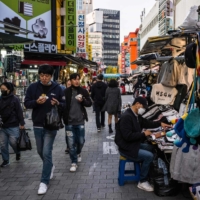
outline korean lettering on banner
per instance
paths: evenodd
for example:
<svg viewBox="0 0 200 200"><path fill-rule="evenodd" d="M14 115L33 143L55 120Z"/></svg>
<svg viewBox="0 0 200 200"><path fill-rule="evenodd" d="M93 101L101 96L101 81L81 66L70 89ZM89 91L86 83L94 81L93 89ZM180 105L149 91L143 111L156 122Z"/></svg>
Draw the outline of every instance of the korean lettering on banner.
<svg viewBox="0 0 200 200"><path fill-rule="evenodd" d="M27 52L31 52L46 53L57 53L57 45L49 43L39 42L35 42L31 44L25 44L24 47L24 51Z"/></svg>
<svg viewBox="0 0 200 200"><path fill-rule="evenodd" d="M66 0L66 50L71 51L76 51L76 20L76 0Z"/></svg>
<svg viewBox="0 0 200 200"><path fill-rule="evenodd" d="M85 16L84 11L78 11L77 18L78 23L77 34L77 53L85 53L86 51L86 39L85 24Z"/></svg>
<svg viewBox="0 0 200 200"><path fill-rule="evenodd" d="M121 70L124 74L125 68L125 49L122 45L122 51L121 56L122 54L121 61L121 67L122 69Z"/></svg>

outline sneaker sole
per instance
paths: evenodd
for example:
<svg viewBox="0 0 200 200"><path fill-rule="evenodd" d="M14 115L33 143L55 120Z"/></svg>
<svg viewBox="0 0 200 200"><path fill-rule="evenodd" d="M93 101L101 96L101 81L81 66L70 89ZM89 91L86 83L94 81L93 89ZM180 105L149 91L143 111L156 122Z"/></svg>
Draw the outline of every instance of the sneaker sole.
<svg viewBox="0 0 200 200"><path fill-rule="evenodd" d="M1 166L2 168L6 167L10 165L10 162L9 164Z"/></svg>
<svg viewBox="0 0 200 200"><path fill-rule="evenodd" d="M145 188L138 186L136 186L140 189L148 192L153 192L155 190L146 190Z"/></svg>

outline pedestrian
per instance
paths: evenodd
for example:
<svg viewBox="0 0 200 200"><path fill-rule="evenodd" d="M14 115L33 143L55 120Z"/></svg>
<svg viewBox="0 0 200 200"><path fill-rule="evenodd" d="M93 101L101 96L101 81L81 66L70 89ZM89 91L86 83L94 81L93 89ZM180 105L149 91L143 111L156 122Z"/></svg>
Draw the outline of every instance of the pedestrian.
<svg viewBox="0 0 200 200"><path fill-rule="evenodd" d="M91 97L94 102L96 117L96 121L97 131L99 132L101 131L101 127L104 128L105 126L105 111L102 111L102 109L105 103L105 95L107 87L107 85L102 81L103 79L103 75L101 74L100 73L97 77L97 81L92 87Z"/></svg>
<svg viewBox="0 0 200 200"><path fill-rule="evenodd" d="M67 79L65 86L66 84L66 88L70 87L71 85L71 80L69 79Z"/></svg>
<svg viewBox="0 0 200 200"><path fill-rule="evenodd" d="M69 148L67 136L68 135L65 135L66 145L67 146L65 152L67 154L69 154ZM66 82L66 88L67 88L71 87L71 81L69 78ZM66 134L66 132L64 133Z"/></svg>
<svg viewBox="0 0 200 200"><path fill-rule="evenodd" d="M0 106L0 116L3 123L1 128L0 129L0 145L3 162L0 167L5 167L9 165L9 150L8 145L10 144L16 154L16 160L20 160L20 153L17 148L17 140L19 136L20 129L24 129L24 125L25 125L22 108L18 98L13 94L14 90L13 84L8 82L3 82L0 87L1 91Z"/></svg>
<svg viewBox="0 0 200 200"><path fill-rule="evenodd" d="M153 187L149 184L148 179L148 174L151 162L152 162L154 157L153 153L153 149L152 145L147 144L143 143L147 136L153 134L149 130L143 131L143 129L158 128L156 127L162 126L163 128L167 127L171 127L171 125L159 122L154 122L146 119L141 116L145 111L147 107L147 100L142 97L137 97L132 104L131 108L128 108L122 116L117 124L115 139L115 142L118 146L120 154L126 158L132 160L136 162L142 162L141 169L140 177L140 181L137 186L137 187L141 189L149 192L153 191Z"/></svg>
<svg viewBox="0 0 200 200"><path fill-rule="evenodd" d="M90 107L92 104L88 91L80 86L80 76L78 73L74 73L70 75L71 85L72 83L71 87L67 88L65 91L66 106L64 110L63 117L69 147L69 151L71 162L72 163L70 169L71 172L75 172L77 169L77 162L81 162L82 161L81 152L84 145L85 139L85 120L88 121L88 118L87 113L85 107Z"/></svg>
<svg viewBox="0 0 200 200"><path fill-rule="evenodd" d="M90 96L91 95L92 87L97 81L95 77L92 81L90 92ZM92 102L93 114L95 111L94 101L92 99Z"/></svg>
<svg viewBox="0 0 200 200"><path fill-rule="evenodd" d="M103 110L108 112L108 121L109 133L113 133L112 124L112 118L113 114L115 118L115 125L118 121L118 111L119 113L121 111L121 107L122 103L120 89L118 87L118 83L115 79L111 79L106 90L105 99L105 104Z"/></svg>
<svg viewBox="0 0 200 200"><path fill-rule="evenodd" d="M54 67L47 65L41 65L38 70L39 78L40 80L35 83L33 83L28 87L25 98L25 104L24 102L25 107L32 110L32 117L35 137L36 141L37 151L43 162L43 166L40 186L39 184L38 194L45 194L48 188L49 180L53 178L53 173L55 169L52 160L52 156L53 144L58 130L48 130L44 128L44 123L47 113L51 111L52 107L56 105L64 108L64 93L60 85L52 81L51 82L54 71Z"/></svg>

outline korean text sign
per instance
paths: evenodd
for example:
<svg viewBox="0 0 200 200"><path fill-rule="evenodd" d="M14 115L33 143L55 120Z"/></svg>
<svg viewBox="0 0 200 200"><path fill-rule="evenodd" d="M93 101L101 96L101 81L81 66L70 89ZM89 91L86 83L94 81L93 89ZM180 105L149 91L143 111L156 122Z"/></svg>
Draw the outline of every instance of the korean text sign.
<svg viewBox="0 0 200 200"><path fill-rule="evenodd" d="M66 0L66 50L71 51L76 51L76 20L76 0Z"/></svg>
<svg viewBox="0 0 200 200"><path fill-rule="evenodd" d="M77 18L78 25L77 30L77 53L85 53L86 51L86 39L85 24L85 16L84 11L78 11Z"/></svg>

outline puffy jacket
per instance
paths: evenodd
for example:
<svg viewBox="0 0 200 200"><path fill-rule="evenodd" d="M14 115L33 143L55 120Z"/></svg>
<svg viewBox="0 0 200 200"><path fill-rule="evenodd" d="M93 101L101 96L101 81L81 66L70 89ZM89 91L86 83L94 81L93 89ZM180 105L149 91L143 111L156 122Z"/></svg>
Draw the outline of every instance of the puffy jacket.
<svg viewBox="0 0 200 200"><path fill-rule="evenodd" d="M136 116L131 109L129 107L121 117L118 123L117 124L116 131L115 142L118 146L120 152L130 157L135 158L137 157L141 142L145 139L145 134L141 132L143 128L156 128L160 126L162 124L159 122L153 122L141 117L141 116L136 117Z"/></svg>
<svg viewBox="0 0 200 200"><path fill-rule="evenodd" d="M31 84L28 88L26 93L25 100L24 104L26 108L30 109L34 109L32 111L32 115L33 125L39 127L43 127L45 118L46 117L46 113L50 112L50 111L52 107L51 102L52 98L54 98L58 100L60 104L60 106L64 107L65 100L64 93L62 89L57 83L53 82L52 83L46 95L47 96L49 97L45 103L43 104L37 104L36 100L44 93L40 81Z"/></svg>
<svg viewBox="0 0 200 200"><path fill-rule="evenodd" d="M97 81L92 87L91 96L92 100L93 100L95 105L104 105L105 101L105 95L107 87L107 86L104 82L100 81Z"/></svg>
<svg viewBox="0 0 200 200"><path fill-rule="evenodd" d="M16 127L20 125L22 126L25 124L23 116L23 112L18 98L12 94L11 94L7 96L2 96L0 100L0 114L3 122L3 126L1 127L5 128Z"/></svg>

